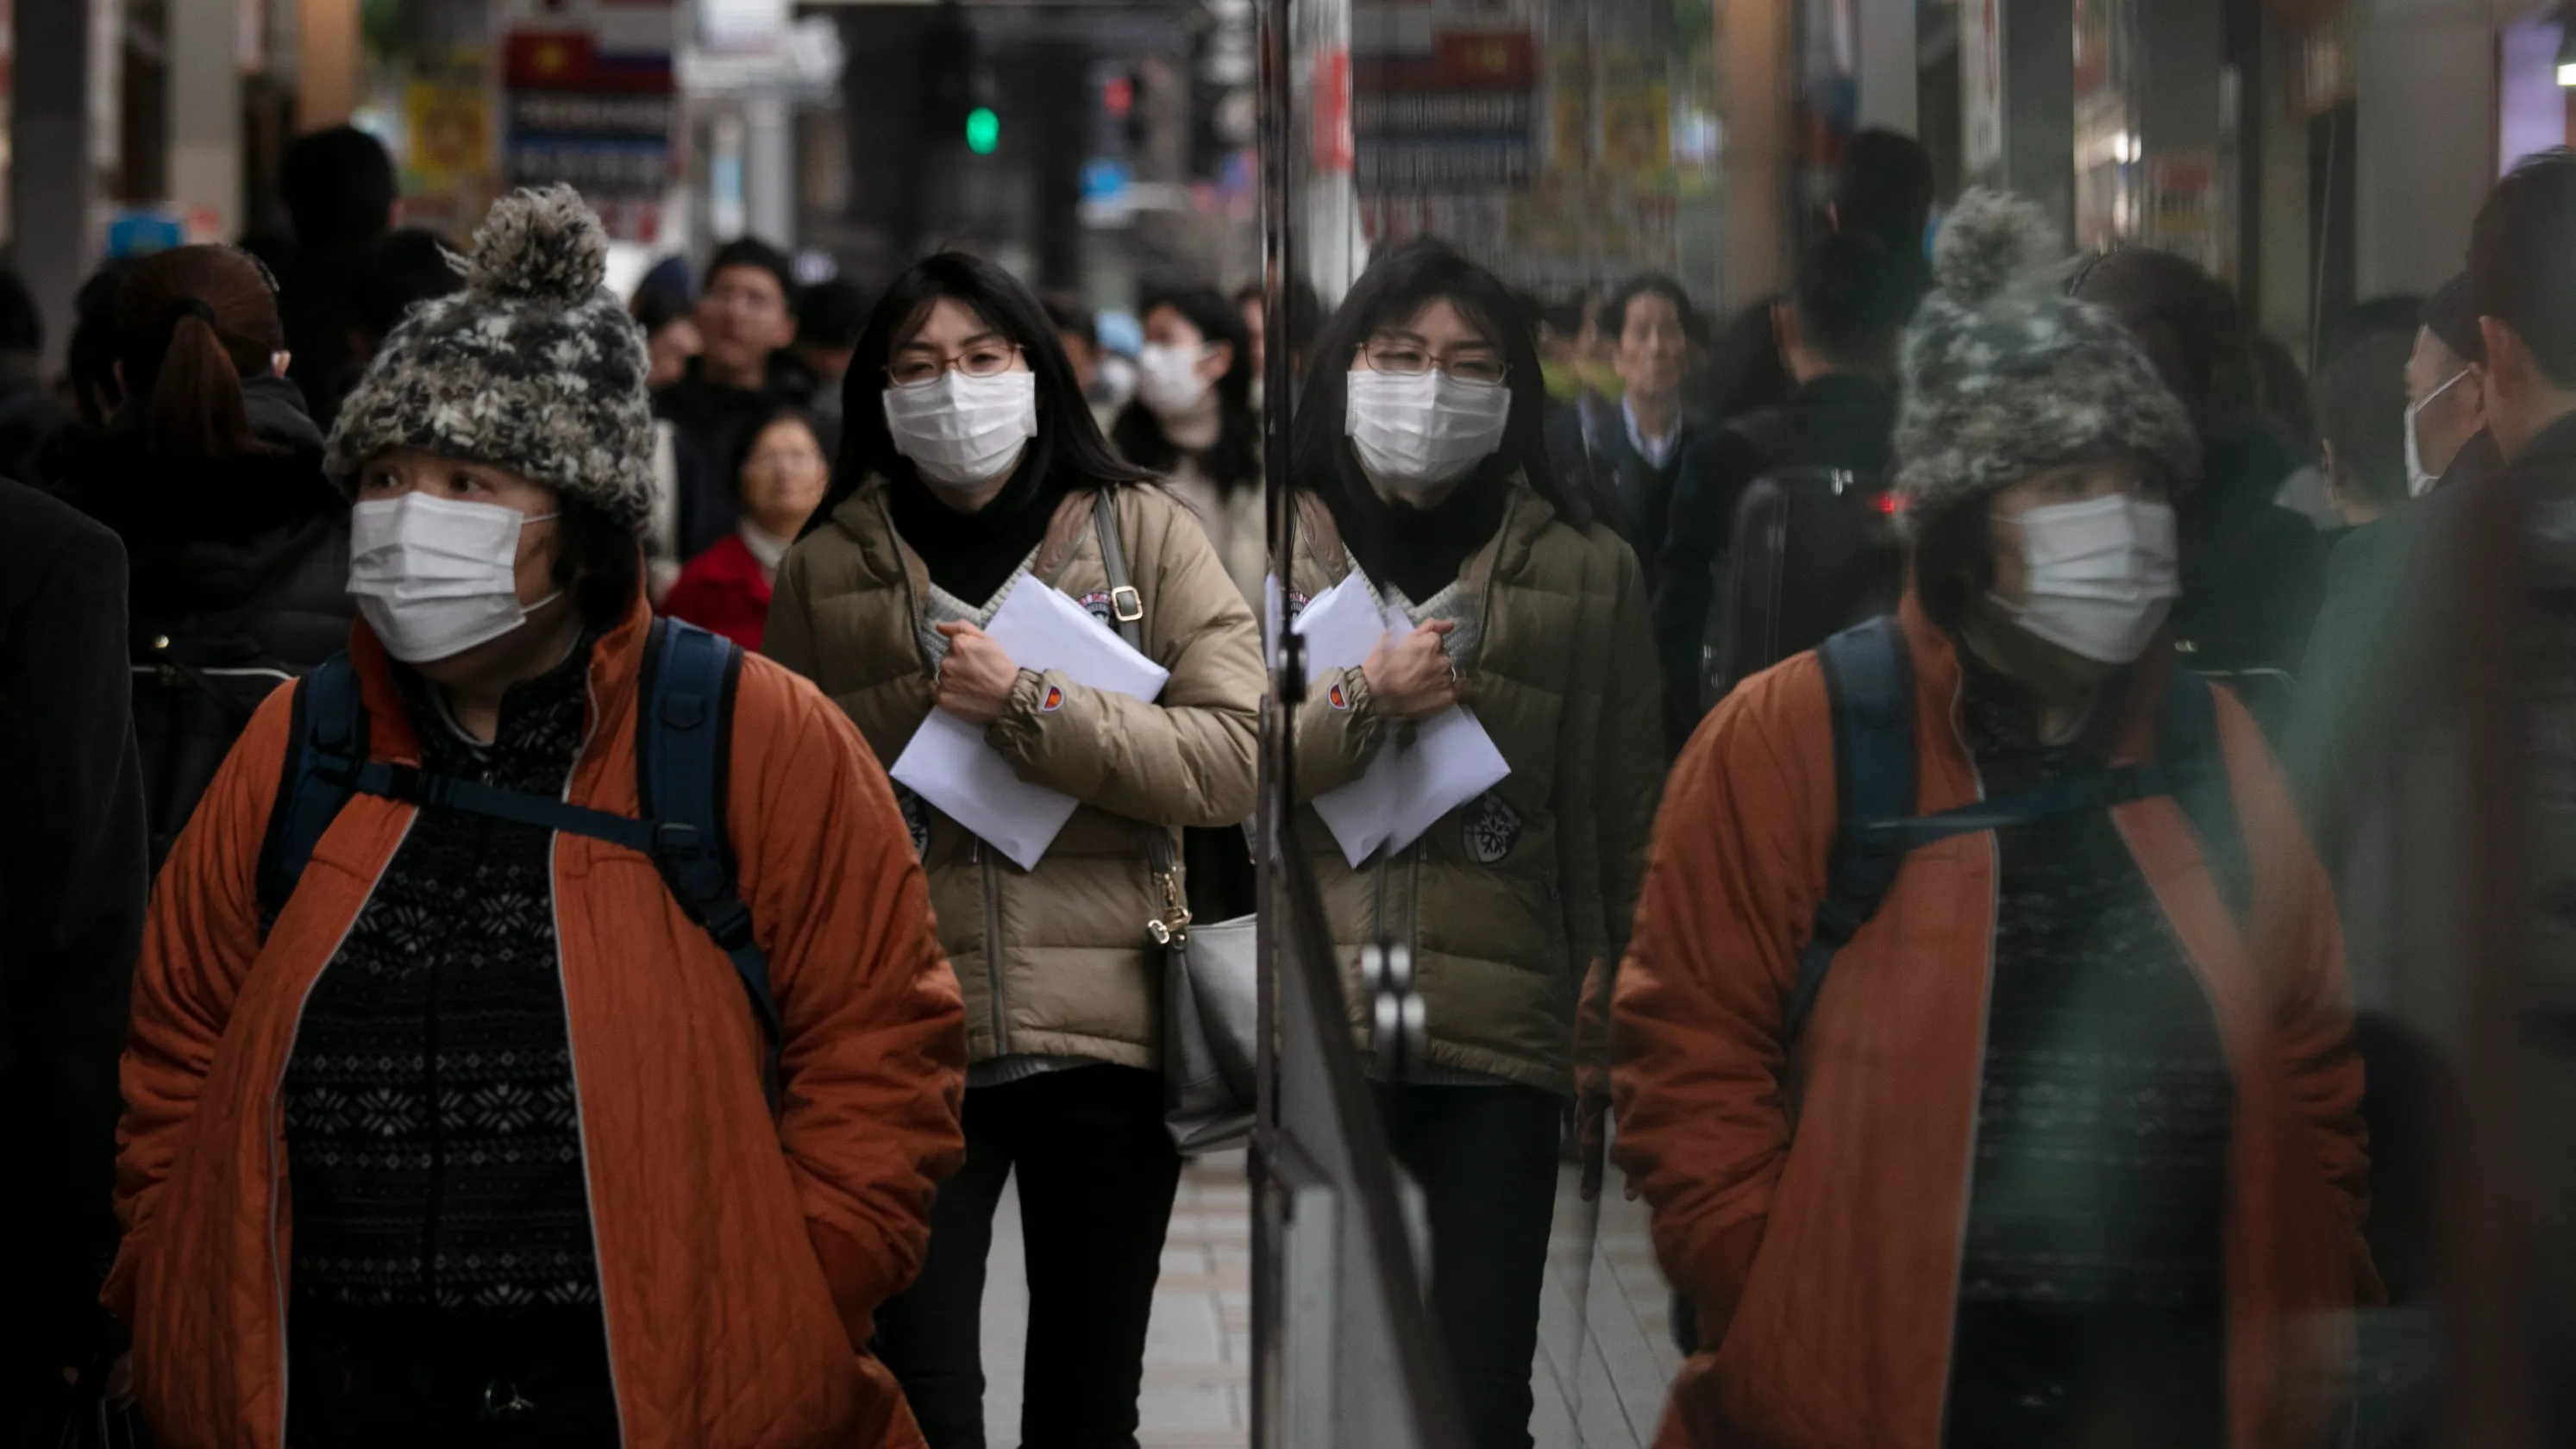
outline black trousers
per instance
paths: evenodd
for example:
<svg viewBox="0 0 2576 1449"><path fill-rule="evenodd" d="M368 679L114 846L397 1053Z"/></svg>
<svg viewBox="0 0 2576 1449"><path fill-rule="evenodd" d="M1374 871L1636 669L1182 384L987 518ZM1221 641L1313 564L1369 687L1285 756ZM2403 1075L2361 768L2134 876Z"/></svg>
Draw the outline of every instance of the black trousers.
<svg viewBox="0 0 2576 1449"><path fill-rule="evenodd" d="M289 1314L288 1449L403 1449L470 1444L512 1449L613 1449L621 1440L602 1317L598 1308L541 1309L506 1319L480 1319L429 1312L332 1310L297 1301Z"/></svg>
<svg viewBox="0 0 2576 1449"><path fill-rule="evenodd" d="M1472 1449L1531 1449L1532 1375L1558 1173L1563 1098L1522 1085L1448 1086L1374 1083L1391 1152L1424 1192L1432 1244L1431 1309L1461 1401Z"/></svg>
<svg viewBox="0 0 2576 1449"><path fill-rule="evenodd" d="M2226 1442L2223 1315L2217 1307L2174 1309L1966 1301L1959 1308L1944 1439L1947 1449L2224 1449Z"/></svg>
<svg viewBox="0 0 2576 1449"><path fill-rule="evenodd" d="M898 1377L931 1449L985 1449L980 1316L994 1216L1005 1181L1016 1168L1030 1293L1021 1436L1024 1449L1132 1449L1136 1442L1137 1404L1151 1303L1182 1162L1163 1125L1163 1084L1159 1073L1100 1064L1048 1073L1018 1083L967 1090L963 1115L967 1161L936 1197L927 1261L916 1282L877 1314L877 1354Z"/></svg>

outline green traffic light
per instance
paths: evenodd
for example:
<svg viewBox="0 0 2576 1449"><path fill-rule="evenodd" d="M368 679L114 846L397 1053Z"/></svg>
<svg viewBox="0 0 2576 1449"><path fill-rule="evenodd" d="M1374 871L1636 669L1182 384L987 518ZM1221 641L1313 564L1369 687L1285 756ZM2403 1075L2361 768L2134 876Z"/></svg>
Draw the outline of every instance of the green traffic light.
<svg viewBox="0 0 2576 1449"><path fill-rule="evenodd" d="M989 107L978 107L971 111L966 120L966 140L969 150L978 155L990 155L997 149L1000 126L998 115Z"/></svg>

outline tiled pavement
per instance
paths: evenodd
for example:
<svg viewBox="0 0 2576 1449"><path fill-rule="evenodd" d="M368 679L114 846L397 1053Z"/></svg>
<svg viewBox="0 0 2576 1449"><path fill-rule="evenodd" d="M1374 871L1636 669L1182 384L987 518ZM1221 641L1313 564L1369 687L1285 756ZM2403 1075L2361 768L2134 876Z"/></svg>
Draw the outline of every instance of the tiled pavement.
<svg viewBox="0 0 2576 1449"><path fill-rule="evenodd" d="M1532 1427L1540 1449L1632 1449L1650 1442L1665 1384L1680 1365L1666 1330L1666 1294L1647 1241L1645 1207L1618 1196L1594 1206L1576 1202L1570 1174L1561 1195L1535 1375L1538 1404ZM1147 1344L1139 1439L1141 1449L1238 1449L1248 1443L1250 1318L1249 1193L1240 1152L1196 1159L1186 1171L1167 1239ZM1016 1191L1005 1193L995 1229L983 1323L988 1441L997 1449L1017 1444L1027 1300ZM1579 1318L1574 1304L1589 1300L1590 1314Z"/></svg>

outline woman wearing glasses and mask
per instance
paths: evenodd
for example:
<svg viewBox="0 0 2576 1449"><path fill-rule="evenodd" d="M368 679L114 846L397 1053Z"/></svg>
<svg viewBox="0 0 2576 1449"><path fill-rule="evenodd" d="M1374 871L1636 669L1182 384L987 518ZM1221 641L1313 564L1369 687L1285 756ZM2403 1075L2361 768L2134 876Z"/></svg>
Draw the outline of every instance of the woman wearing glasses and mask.
<svg viewBox="0 0 2576 1449"><path fill-rule="evenodd" d="M1369 1039L1377 1097L1394 1152L1427 1194L1432 1240L1432 1306L1478 1449L1530 1445L1531 1372L1565 1105L1577 1092L1577 995L1623 950L1658 789L1657 676L1642 578L1630 550L1565 499L1550 472L1543 436L1544 383L1535 345L1510 295L1495 277L1437 243L1396 248L1368 270L1319 338L1292 445L1300 524L1289 606L1302 610L1332 587L1361 588L1412 626L1387 633L1364 662L1315 677L1296 721L1298 829L1348 968L1378 945L1408 949L1426 1030L1404 1045ZM1510 772L1409 839L1394 837L1356 854L1311 802L1360 780L1387 751L1414 747L1420 727L1465 704ZM1354 1007L1371 1012L1370 990L1353 974Z"/></svg>
<svg viewBox="0 0 2576 1449"><path fill-rule="evenodd" d="M781 569L763 648L837 701L884 760L895 761L934 710L966 723L1023 779L1079 802L1033 869L1024 869L919 797L903 797L945 947L967 997L971 1062L964 1108L969 1162L938 1194L929 1262L915 1286L878 1315L879 1341L934 1449L984 1443L978 1319L993 1215L1007 1175L1018 1174L1031 1294L1023 1421L1031 1442L1121 1443L1133 1436L1148 1313L1181 1162L1164 1127L1159 1031L1162 956L1148 925L1173 919L1183 883L1153 876L1147 834L1234 823L1253 810L1255 721L1264 679L1254 620L1192 515L1107 447L1041 303L1010 275L974 257L945 253L920 262L892 285L870 317L843 387L847 430L834 489ZM1169 681L1152 703L1021 667L984 631L1014 588L1058 588L1112 629L1128 614ZM1105 494L1128 585L1115 583L1094 525Z"/></svg>

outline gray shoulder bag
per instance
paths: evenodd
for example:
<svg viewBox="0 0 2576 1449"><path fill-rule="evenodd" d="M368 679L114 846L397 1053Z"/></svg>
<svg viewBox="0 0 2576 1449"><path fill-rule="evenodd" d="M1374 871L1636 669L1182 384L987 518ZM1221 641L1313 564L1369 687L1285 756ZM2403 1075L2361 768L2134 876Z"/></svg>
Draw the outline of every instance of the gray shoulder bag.
<svg viewBox="0 0 2576 1449"><path fill-rule="evenodd" d="M1165 949L1161 1054L1166 1093L1166 1124L1178 1149L1189 1154L1235 1146L1249 1136L1254 1111L1257 1019L1256 916L1194 926L1167 830L1147 825L1143 836L1148 868L1162 895L1163 915L1146 923L1149 938ZM1127 644L1142 653L1143 600L1130 581L1114 508L1113 490L1104 486L1095 492L1095 529L1109 583L1116 629Z"/></svg>

